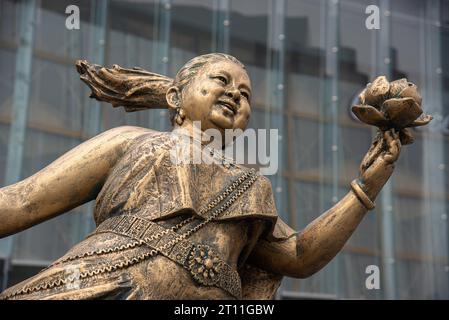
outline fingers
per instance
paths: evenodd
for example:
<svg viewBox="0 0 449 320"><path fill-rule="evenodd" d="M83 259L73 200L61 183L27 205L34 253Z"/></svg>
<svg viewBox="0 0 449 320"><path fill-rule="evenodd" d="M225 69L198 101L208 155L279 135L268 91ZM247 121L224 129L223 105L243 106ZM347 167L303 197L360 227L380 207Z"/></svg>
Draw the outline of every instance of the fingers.
<svg viewBox="0 0 449 320"><path fill-rule="evenodd" d="M376 137L367 153L362 161L362 162L360 166L360 171L361 175L368 167L370 167L375 160L380 154L382 151L383 141L384 139L382 133L379 132Z"/></svg>
<svg viewBox="0 0 449 320"><path fill-rule="evenodd" d="M389 130L384 132L384 137L387 149L387 150L383 158L386 162L390 163L394 163L398 158L400 153L401 145L400 139L399 137L399 133L394 131L394 129Z"/></svg>

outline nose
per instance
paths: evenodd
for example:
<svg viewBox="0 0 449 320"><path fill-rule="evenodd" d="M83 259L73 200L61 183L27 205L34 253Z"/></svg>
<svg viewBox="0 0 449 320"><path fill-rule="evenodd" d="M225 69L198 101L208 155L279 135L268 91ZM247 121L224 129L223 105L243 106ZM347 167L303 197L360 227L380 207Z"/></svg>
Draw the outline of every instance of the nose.
<svg viewBox="0 0 449 320"><path fill-rule="evenodd" d="M236 88L233 87L233 88L228 89L225 94L228 97L234 100L235 103L239 103L241 95L240 96L240 91Z"/></svg>

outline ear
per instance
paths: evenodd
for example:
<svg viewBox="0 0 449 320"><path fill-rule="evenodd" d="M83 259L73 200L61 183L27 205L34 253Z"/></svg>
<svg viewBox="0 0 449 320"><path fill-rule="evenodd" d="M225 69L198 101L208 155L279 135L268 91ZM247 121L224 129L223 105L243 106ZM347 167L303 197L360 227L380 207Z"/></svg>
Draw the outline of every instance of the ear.
<svg viewBox="0 0 449 320"><path fill-rule="evenodd" d="M166 94L166 99L168 104L170 108L175 109L179 107L180 107L181 101L181 96L179 88L175 86L171 86L168 90Z"/></svg>

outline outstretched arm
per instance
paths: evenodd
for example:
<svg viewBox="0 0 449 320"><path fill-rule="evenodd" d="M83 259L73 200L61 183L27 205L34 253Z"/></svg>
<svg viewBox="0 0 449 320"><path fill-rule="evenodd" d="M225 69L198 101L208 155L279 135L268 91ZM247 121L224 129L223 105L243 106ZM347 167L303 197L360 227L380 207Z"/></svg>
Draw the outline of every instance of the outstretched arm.
<svg viewBox="0 0 449 320"><path fill-rule="evenodd" d="M132 143L136 137L151 132L151 130L142 128L126 126L109 130L83 143L62 156L39 172L24 180L12 185L0 189L0 238L13 234L56 216L91 200L95 199L105 180L109 171Z"/></svg>
<svg viewBox="0 0 449 320"><path fill-rule="evenodd" d="M269 242L261 239L250 256L250 262L269 271L279 274L299 278L309 277L322 268L339 252L357 227L367 211L365 207L352 190L339 202L312 222L301 232L294 237L282 242ZM374 199L393 172L394 164L400 152L400 143L398 134L388 131L380 139L376 140L362 163L360 185L370 199Z"/></svg>

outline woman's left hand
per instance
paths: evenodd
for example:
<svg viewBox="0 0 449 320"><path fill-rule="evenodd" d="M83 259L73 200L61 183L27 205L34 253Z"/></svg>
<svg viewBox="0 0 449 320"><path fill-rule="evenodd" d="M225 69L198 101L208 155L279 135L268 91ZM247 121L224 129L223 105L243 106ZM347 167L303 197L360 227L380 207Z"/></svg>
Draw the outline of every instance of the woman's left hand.
<svg viewBox="0 0 449 320"><path fill-rule="evenodd" d="M380 191L392 174L401 149L401 144L398 131L397 133L393 128L387 131L380 131L374 141L368 152L362 161L360 168L360 185L367 195L374 201Z"/></svg>

